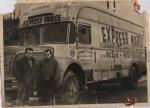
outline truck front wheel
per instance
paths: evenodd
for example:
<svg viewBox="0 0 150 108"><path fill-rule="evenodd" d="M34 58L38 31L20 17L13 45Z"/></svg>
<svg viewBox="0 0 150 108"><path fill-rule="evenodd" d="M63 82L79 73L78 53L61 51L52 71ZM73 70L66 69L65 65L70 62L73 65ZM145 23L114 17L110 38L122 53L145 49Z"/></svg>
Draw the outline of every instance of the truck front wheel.
<svg viewBox="0 0 150 108"><path fill-rule="evenodd" d="M65 103L70 104L74 104L78 102L80 93L79 88L79 82L77 76L71 71L73 70L69 70L65 76L64 78L63 85L63 95Z"/></svg>

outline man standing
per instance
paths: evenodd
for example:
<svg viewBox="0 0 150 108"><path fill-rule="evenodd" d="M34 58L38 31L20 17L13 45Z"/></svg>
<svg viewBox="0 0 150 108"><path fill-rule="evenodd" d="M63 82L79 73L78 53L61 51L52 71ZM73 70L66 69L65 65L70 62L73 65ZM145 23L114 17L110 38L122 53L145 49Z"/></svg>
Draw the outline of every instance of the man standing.
<svg viewBox="0 0 150 108"><path fill-rule="evenodd" d="M57 83L57 79L56 81L57 74L58 64L55 58L54 57L54 50L52 49L48 49L44 51L44 58L40 61L39 66L39 80L38 87L39 85L38 89L39 101L43 103L43 102L45 103L50 102L53 97L53 96L56 91Z"/></svg>
<svg viewBox="0 0 150 108"><path fill-rule="evenodd" d="M34 83L36 79L36 72L35 74L37 66L36 65L35 59L33 57L33 49L31 48L27 48L26 47L24 56L19 59L15 62L15 73L14 75L18 81L19 81L20 85L17 96L16 104L19 105L21 105L28 104L29 98L31 95L33 91Z"/></svg>

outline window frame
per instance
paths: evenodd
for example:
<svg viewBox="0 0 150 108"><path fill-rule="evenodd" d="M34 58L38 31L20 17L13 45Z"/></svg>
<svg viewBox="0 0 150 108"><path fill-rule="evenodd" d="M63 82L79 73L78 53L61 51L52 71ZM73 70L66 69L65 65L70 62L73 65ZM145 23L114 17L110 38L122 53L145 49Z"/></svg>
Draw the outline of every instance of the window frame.
<svg viewBox="0 0 150 108"><path fill-rule="evenodd" d="M45 24L43 25L44 29L44 30L42 34L42 40L41 44L68 44L68 40L67 37L68 39L67 34L68 36L67 32L67 28L66 31L66 41L64 42L43 42L44 34L45 30L45 26L49 26L51 23L47 24ZM61 22L62 23L66 23L69 24L69 22L68 21L65 21ZM58 23L60 23L60 22L53 22L53 24ZM68 29L68 24L67 27ZM67 23L67 22L68 22L68 23Z"/></svg>
<svg viewBox="0 0 150 108"><path fill-rule="evenodd" d="M90 24L82 23L78 23L78 32L77 30L78 43L84 45L91 45L92 43L91 30L91 25ZM79 38L80 38L78 34L79 30L79 27L80 25L85 26L87 28L89 28L89 41L90 39L89 43L82 43Z"/></svg>
<svg viewBox="0 0 150 108"><path fill-rule="evenodd" d="M69 22L69 25L70 29L69 27L70 30L68 35L69 37L68 43L70 44L74 44L76 41L76 27L74 23L73 22ZM72 28L71 30L71 25L73 25L74 31L73 30L74 34L73 32L74 37L73 35L74 38L73 43L70 39L72 38L70 38L71 36L71 32Z"/></svg>
<svg viewBox="0 0 150 108"><path fill-rule="evenodd" d="M37 27L39 27L39 31L40 32L41 26L39 24L38 26L34 26L30 27L20 28L18 33L22 32L22 33L26 31L26 30L30 30L31 28L34 29ZM25 37L21 35L23 35L24 34L20 35L20 39L19 44L22 46L29 46L27 45L26 45L25 41ZM39 32L39 42L37 45L40 44L41 35Z"/></svg>

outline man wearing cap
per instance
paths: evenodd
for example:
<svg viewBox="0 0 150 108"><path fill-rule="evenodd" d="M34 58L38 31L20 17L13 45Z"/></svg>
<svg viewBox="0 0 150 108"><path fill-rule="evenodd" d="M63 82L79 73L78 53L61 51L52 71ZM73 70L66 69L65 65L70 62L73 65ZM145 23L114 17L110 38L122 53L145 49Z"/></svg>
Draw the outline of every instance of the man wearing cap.
<svg viewBox="0 0 150 108"><path fill-rule="evenodd" d="M38 87L38 91L39 101L43 103L43 102L45 103L50 102L53 96L55 91L56 91L57 83L57 74L58 64L55 58L54 57L54 50L52 49L46 49L44 52L44 57L39 63L39 74Z"/></svg>
<svg viewBox="0 0 150 108"><path fill-rule="evenodd" d="M29 98L31 95L32 94L35 83L36 77L35 77L37 73L36 74L37 67L35 59L33 57L33 49L31 48L26 48L25 50L25 54L22 56L24 57L22 57L17 60L16 60L15 64L14 75L20 84L19 89L17 95L17 97L16 104L20 106L27 104L28 104Z"/></svg>

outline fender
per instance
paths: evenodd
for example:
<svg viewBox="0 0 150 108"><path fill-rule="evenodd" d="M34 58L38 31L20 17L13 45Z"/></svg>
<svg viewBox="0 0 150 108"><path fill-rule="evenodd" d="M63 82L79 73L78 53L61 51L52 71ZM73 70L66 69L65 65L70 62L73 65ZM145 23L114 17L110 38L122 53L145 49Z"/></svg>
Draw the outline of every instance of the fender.
<svg viewBox="0 0 150 108"><path fill-rule="evenodd" d="M62 82L63 82L63 78L66 71L70 64L75 63L79 64L77 62L77 61L71 58L60 57L56 57L56 59L58 63L58 74L57 78L58 82L58 86L61 86Z"/></svg>

